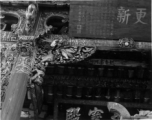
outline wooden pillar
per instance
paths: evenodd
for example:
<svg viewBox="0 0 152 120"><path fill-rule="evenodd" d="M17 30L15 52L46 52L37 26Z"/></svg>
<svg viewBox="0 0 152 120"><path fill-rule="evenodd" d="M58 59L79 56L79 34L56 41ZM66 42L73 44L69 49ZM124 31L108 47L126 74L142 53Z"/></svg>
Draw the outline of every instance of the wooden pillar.
<svg viewBox="0 0 152 120"><path fill-rule="evenodd" d="M23 29L22 27L22 35L20 35L17 42L18 48L18 52L19 54L16 62L11 72L10 81L8 87L8 88L6 91L6 96L4 102L2 106L2 120L20 120L20 116L24 101L26 93L27 85L27 83L29 79L29 75L33 66L35 52L33 51L35 46L34 45L34 35L36 27L37 9L38 9L36 5L34 4L30 4L28 7L28 8L25 13L25 24Z"/></svg>
<svg viewBox="0 0 152 120"><path fill-rule="evenodd" d="M10 81L8 88L6 92L6 97L2 107L2 120L19 120L20 118L20 116L21 112L25 97L27 84L28 79L28 75L25 73L15 73L11 76Z"/></svg>
<svg viewBox="0 0 152 120"><path fill-rule="evenodd" d="M10 80L7 91L6 90L6 95L5 100L2 106L2 120L19 120L25 97L26 93L27 85L28 79L29 81L29 75L32 67L33 59L34 61L33 56L34 54L28 54L32 51L28 49L30 48L26 48L25 50L24 48L24 52L22 51L19 56L14 68L13 67L12 73L10 77ZM29 55L30 56L25 56L25 55Z"/></svg>
<svg viewBox="0 0 152 120"><path fill-rule="evenodd" d="M6 96L4 102L2 106L2 120L19 120L25 97L26 93L27 83L29 80L29 75L31 71L31 69L33 65L34 57L34 53L36 53L32 51L33 49L33 41L29 41L31 42L21 42L21 45L19 51L19 55L17 59L17 61L11 73L10 80L7 91L6 92ZM29 45L28 47L26 46L27 44Z"/></svg>

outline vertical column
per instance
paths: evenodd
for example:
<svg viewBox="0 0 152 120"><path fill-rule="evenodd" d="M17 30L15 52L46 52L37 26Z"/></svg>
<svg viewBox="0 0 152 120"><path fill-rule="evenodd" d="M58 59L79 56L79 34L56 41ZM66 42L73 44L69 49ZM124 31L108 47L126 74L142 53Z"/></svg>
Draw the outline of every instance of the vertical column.
<svg viewBox="0 0 152 120"><path fill-rule="evenodd" d="M37 16L37 11L38 9L36 4L31 3L28 7L25 13L25 25L22 29L19 34L20 34L18 42L17 41L18 47L17 46L19 55L11 73L10 80L7 91L6 92L6 96L4 102L2 106L2 120L19 120L25 97L26 93L27 85L27 83L29 79L29 75L33 66L33 62L35 61L35 52L36 52L34 47L34 36L33 36L35 32Z"/></svg>
<svg viewBox="0 0 152 120"><path fill-rule="evenodd" d="M31 70L32 64L31 65L33 57L34 56L23 56L29 54L28 48L23 48L24 52L20 53L20 54L17 61L16 65L12 71L11 77L10 78L10 82L8 86L8 88L6 92L6 97L2 107L2 120L19 120L20 118L20 113L22 108L26 93L27 83L29 79L29 74Z"/></svg>

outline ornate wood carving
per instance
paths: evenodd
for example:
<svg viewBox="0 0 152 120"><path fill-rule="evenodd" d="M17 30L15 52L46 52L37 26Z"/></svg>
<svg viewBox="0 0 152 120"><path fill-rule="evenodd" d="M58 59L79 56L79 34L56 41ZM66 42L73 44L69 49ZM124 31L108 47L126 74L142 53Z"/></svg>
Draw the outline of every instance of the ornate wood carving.
<svg viewBox="0 0 152 120"><path fill-rule="evenodd" d="M10 75L11 73L11 79L6 95L6 98L3 104L2 111L2 119L11 119L15 120L19 119L18 113L17 115L16 112L20 112L21 108L23 104L24 99L26 92L26 87L28 79L28 77L31 72L33 64L35 57L35 52L33 51L35 46L34 41L34 37L26 36L26 35L30 30L34 30L35 21L36 17L35 19L37 13L33 6L29 5L29 9L27 9L27 12L23 11L19 11L16 9L12 12L16 14L20 14L19 16L20 23L15 30L14 34L17 36L17 41L16 45L18 58L15 62L13 69L9 70L6 70L3 72L8 71ZM12 106L16 105L16 102L18 102L17 108L15 111L15 112L9 109L15 108ZM8 13L9 10L5 10L5 13L9 14ZM5 97L5 89L2 92ZM3 65L5 68L5 61L2 63L4 63ZM16 88L13 87L14 83ZM23 78L21 80L21 77L25 77ZM5 98L3 96L3 101L4 99ZM8 60L8 64L10 64L9 62ZM34 8L34 11L31 11L33 10ZM28 28L28 29L25 28L29 27ZM8 81L4 82L7 83L7 82ZM7 33L9 32L4 32ZM22 74L17 74L20 73ZM21 90L20 92L18 91ZM20 98L17 97L19 96ZM12 113L14 112L15 114Z"/></svg>
<svg viewBox="0 0 152 120"><path fill-rule="evenodd" d="M39 37L39 35L44 35L44 34L49 32L53 27L54 26L47 26L47 24L46 23L49 18L53 16L58 16L64 18L64 21L67 21L68 19L68 13L66 12L61 12L63 13L57 12L59 13L49 12L42 12L40 16L38 25L36 33L36 37Z"/></svg>
<svg viewBox="0 0 152 120"><path fill-rule="evenodd" d="M42 96L42 89L40 87L41 83L42 84L45 71L45 67L49 64L60 64L71 63L81 61L87 58L93 54L96 50L96 47L106 47L102 49L109 48L119 48L119 45L123 44L128 47L128 41L124 43L123 41L117 41L109 40L111 41L103 40L104 41L99 40L77 39L67 37L69 36L63 35L51 35L52 26L48 26L46 25L46 21L52 16L62 16L66 21L68 16L67 13L63 14L59 13L50 13L44 12L46 13L42 13L39 22L36 34L37 39L35 41L27 40L29 36L25 36L26 41L22 41L23 39L19 41L17 45L12 45L11 47L5 46L2 52L1 51L1 56L3 56L2 61L2 82L3 86L6 86L8 85L7 79L8 81L10 73L14 62L16 66L13 68L14 72L19 73L24 73L30 75L31 75L30 82L30 86L32 89L31 94L33 97L33 101L36 103L42 103L37 99L41 97L43 97L38 95L36 97L36 88ZM21 38L20 34L25 34L25 30L27 32L26 34L33 30L34 25L37 13L37 8L38 7L33 4L28 7L27 11L23 10L6 9L4 8L1 13L12 14L18 17L19 18L19 22L16 26L16 24L12 25L12 31L16 34L14 35L19 35L19 39ZM149 50L150 49L150 44L146 43L142 45L142 43L135 43L135 45L133 45L134 41L131 41L131 45L135 46L135 48L143 49L144 48ZM4 100L5 96L5 87L4 88L4 89L1 94L2 94L2 100ZM15 61L16 56L19 55L17 61ZM9 54L5 54L8 48ZM40 107L36 105L36 109ZM145 47L144 45L148 46L148 48ZM3 16L0 17L3 18ZM3 30L2 33L4 33ZM9 32L6 33L9 34ZM5 28L5 23L4 26ZM35 45L36 42L36 47Z"/></svg>
<svg viewBox="0 0 152 120"><path fill-rule="evenodd" d="M6 89L9 83L9 80L12 69L18 55L17 47L16 43L1 43L0 46L1 50L0 54L1 52L1 102L4 102Z"/></svg>
<svg viewBox="0 0 152 120"><path fill-rule="evenodd" d="M18 18L18 23L16 24L12 24L11 27L11 31L4 31L6 26L7 26L7 23L5 23L5 19L2 23L0 23L6 25L0 30L1 34L2 42L0 45L1 45L1 77L2 77L1 80L2 81L1 83L2 89L1 94L1 98L2 102L4 102L6 91L6 90L8 86L10 77L13 67L14 63L15 64L17 56L18 56L18 47L17 43L13 43L18 40L17 35L19 35L22 30L21 30L24 25L25 21L24 19L25 17L25 13L24 9L12 8L4 8L3 6L0 12L1 16L1 20L5 18L5 15L9 15Z"/></svg>
<svg viewBox="0 0 152 120"><path fill-rule="evenodd" d="M133 48L135 45L134 41L131 37L131 39L127 38L121 38L123 39L119 39L119 46L122 48Z"/></svg>
<svg viewBox="0 0 152 120"><path fill-rule="evenodd" d="M27 9L26 12L26 20L25 27L25 31L28 33L33 30L34 25L36 20L38 9L38 7L34 4L30 4Z"/></svg>
<svg viewBox="0 0 152 120"><path fill-rule="evenodd" d="M41 111L43 100L43 91L42 86L41 86L43 82L43 78L45 74L45 67L42 63L37 60L36 59L30 75L31 76L30 79L29 84L30 90L32 101L34 108L35 112L35 116L37 116Z"/></svg>
<svg viewBox="0 0 152 120"><path fill-rule="evenodd" d="M5 17L5 14L8 14L18 18L19 20L20 21L16 24L14 24L10 27L12 28L12 32L19 35L22 33L22 30L24 26L25 20L25 10L24 9L14 8L9 8L5 7L7 8L2 7L1 12L0 10L1 15ZM3 32L2 30L1 32ZM1 18L2 20L2 17Z"/></svg>
<svg viewBox="0 0 152 120"><path fill-rule="evenodd" d="M54 64L58 64L71 63L81 61L90 56L96 51L96 47L79 46L75 46L69 43L61 37L57 36L53 38L51 37L52 38L45 36L47 37L38 37L40 38L36 39L38 52L38 56L40 57L42 63L46 64L47 65L49 63ZM48 40L50 39L51 41Z"/></svg>

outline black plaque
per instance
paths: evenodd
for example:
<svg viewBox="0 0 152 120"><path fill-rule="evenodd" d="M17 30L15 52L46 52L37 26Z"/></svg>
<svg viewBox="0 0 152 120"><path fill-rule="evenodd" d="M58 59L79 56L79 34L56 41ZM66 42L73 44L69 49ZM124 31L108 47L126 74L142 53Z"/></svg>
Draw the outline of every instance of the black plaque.
<svg viewBox="0 0 152 120"><path fill-rule="evenodd" d="M102 0L96 1L74 1L70 3L70 20L69 25L70 27L69 32L70 36L75 37L94 38L109 39L113 39L115 40L126 37L128 38L132 38L136 41L150 41L151 39L151 1L149 0Z"/></svg>

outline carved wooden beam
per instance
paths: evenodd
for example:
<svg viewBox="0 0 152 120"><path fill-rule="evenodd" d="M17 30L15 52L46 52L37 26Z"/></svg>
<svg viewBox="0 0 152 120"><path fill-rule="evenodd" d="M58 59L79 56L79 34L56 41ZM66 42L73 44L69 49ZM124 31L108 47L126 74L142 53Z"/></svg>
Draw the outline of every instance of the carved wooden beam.
<svg viewBox="0 0 152 120"><path fill-rule="evenodd" d="M128 40L130 40L129 38L125 38L118 40L109 40L93 39L95 40L91 39L74 38L71 38L66 35L50 35L49 38L47 34L41 37L40 35L39 39L43 39L43 40L48 42L52 42L52 41L57 39L65 41L66 43L67 44L75 46L86 46L93 47L91 46L97 47L97 50L102 50L119 51L151 51L151 43L149 42L137 42L133 41L132 43Z"/></svg>

